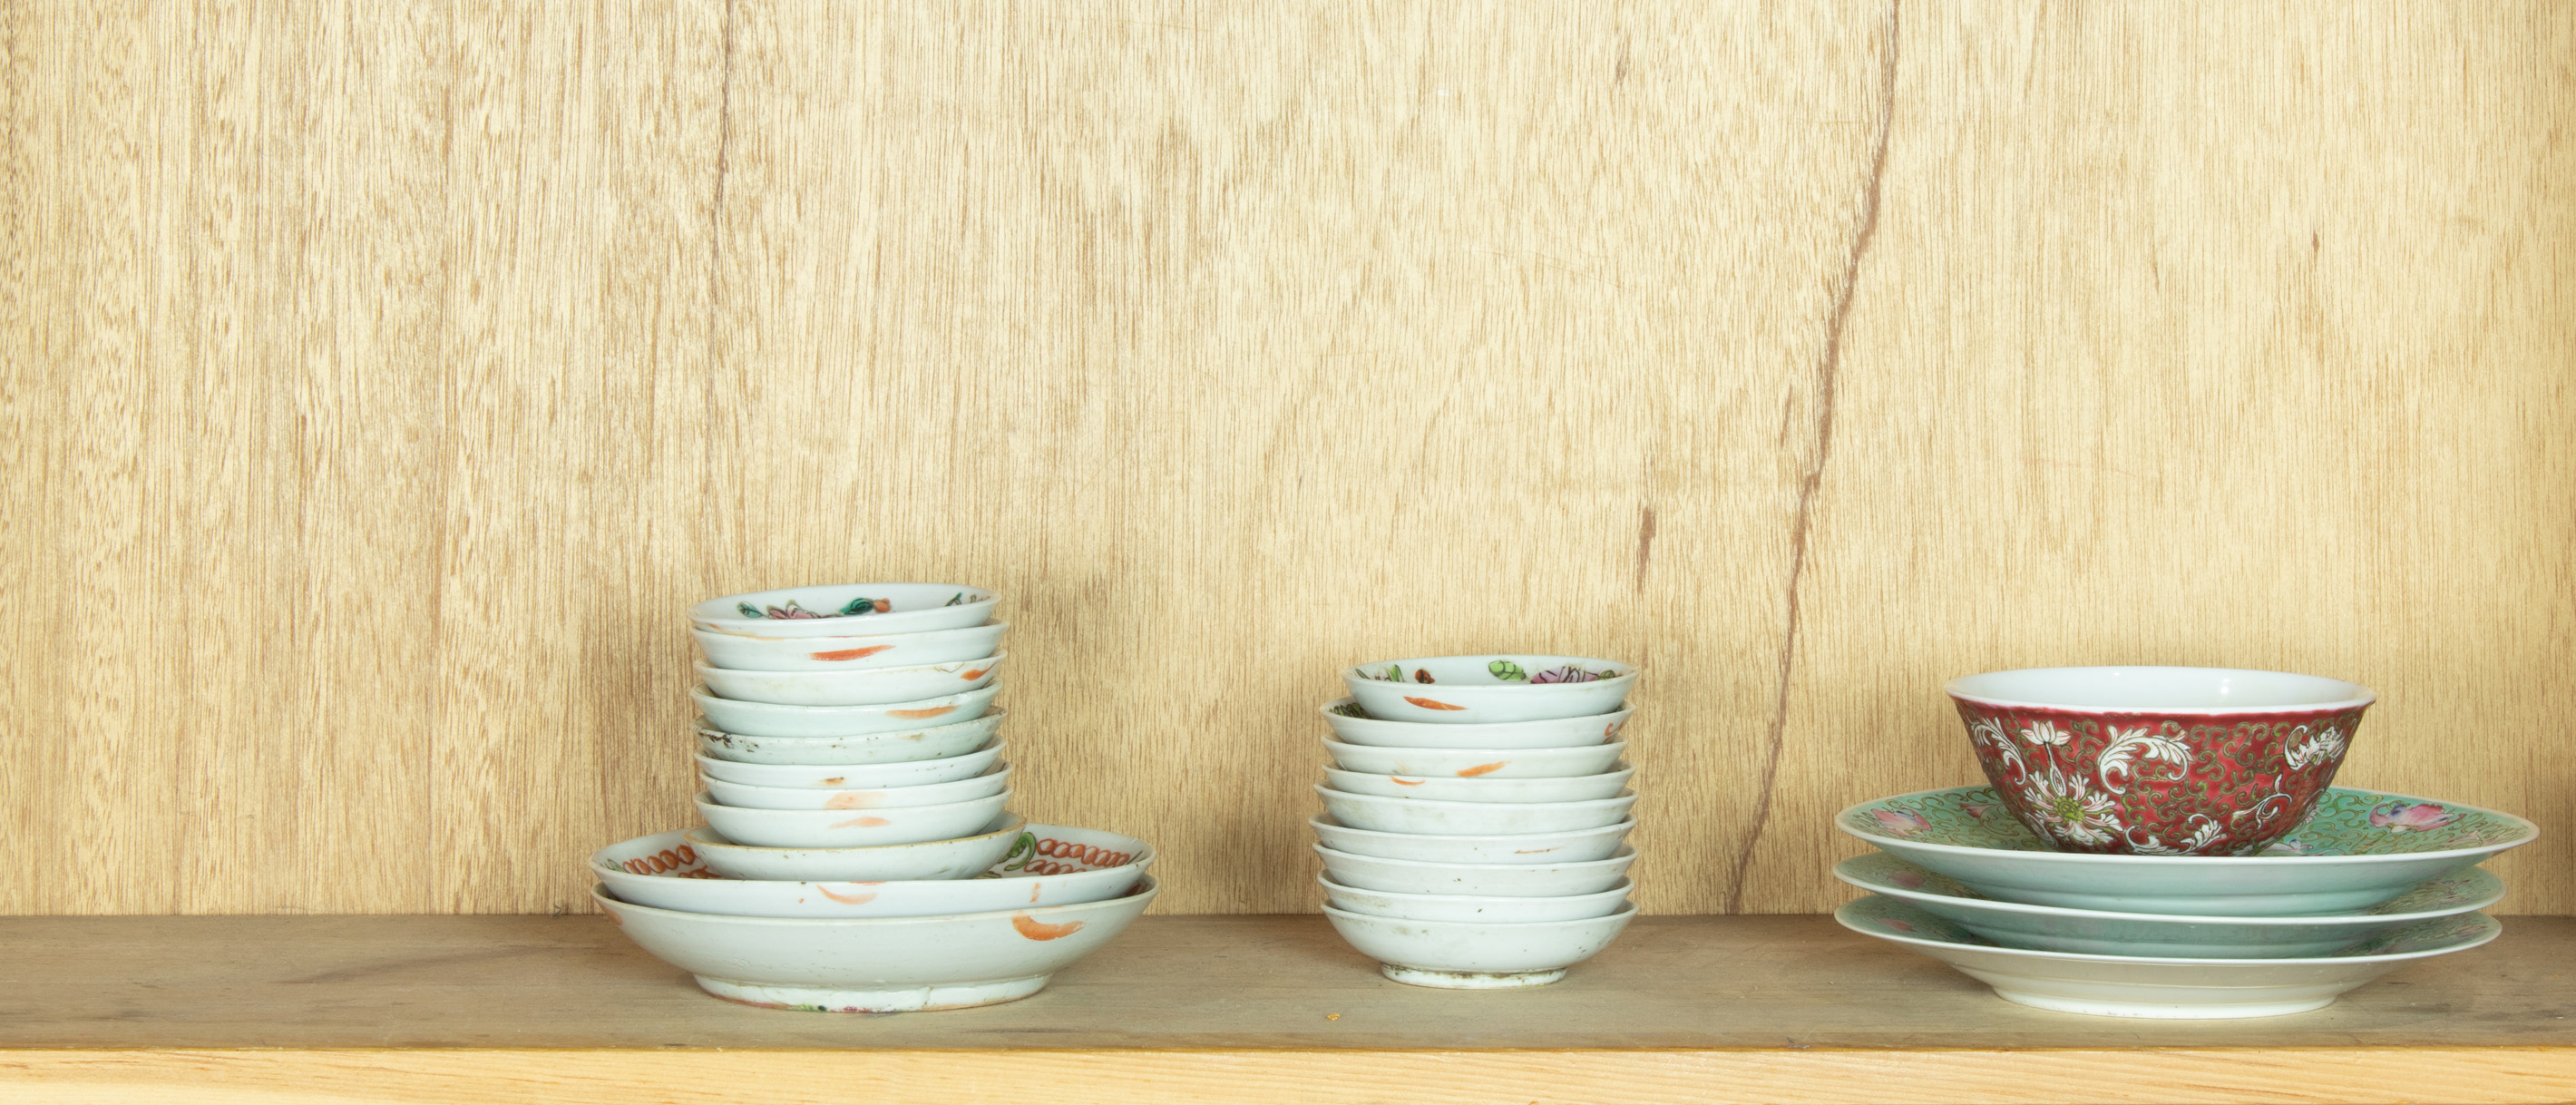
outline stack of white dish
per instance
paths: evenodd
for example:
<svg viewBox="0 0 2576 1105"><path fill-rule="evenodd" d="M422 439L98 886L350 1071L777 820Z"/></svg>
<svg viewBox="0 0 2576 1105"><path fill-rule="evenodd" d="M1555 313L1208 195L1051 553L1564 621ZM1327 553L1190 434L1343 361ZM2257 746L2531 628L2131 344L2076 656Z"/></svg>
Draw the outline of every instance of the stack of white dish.
<svg viewBox="0 0 2576 1105"><path fill-rule="evenodd" d="M764 592L703 602L690 611L702 652L697 806L710 826L628 840L593 856L599 905L651 954L691 972L710 994L757 1005L853 1012L886 1012L989 1004L1035 994L1055 971L1116 936L1155 896L1150 847L1127 836L1024 822L1008 811L1010 771L995 733L1004 712L990 709L1005 623L986 623L996 599L978 588L931 584L859 584Z"/></svg>
<svg viewBox="0 0 2576 1105"><path fill-rule="evenodd" d="M1357 949L1381 962L1384 976L1400 982L1442 988L1503 988L1545 985L1607 946L1635 915L1625 874L1635 855L1622 842L1635 823L1619 731L1630 716L1624 701L1637 676L1630 665L1579 657L1490 655L1407 659L1360 665L1343 672L1352 696L1326 704L1328 781L1317 788L1329 813L1314 820L1330 923Z"/></svg>

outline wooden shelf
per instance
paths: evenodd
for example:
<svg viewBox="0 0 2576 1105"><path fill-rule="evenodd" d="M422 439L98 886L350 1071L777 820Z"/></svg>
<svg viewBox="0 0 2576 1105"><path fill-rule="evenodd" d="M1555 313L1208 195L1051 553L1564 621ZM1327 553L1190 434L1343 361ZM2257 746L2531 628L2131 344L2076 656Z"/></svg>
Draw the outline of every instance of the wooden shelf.
<svg viewBox="0 0 2576 1105"><path fill-rule="evenodd" d="M1149 918L1031 1000L980 1009L883 1017L766 1011L712 1000L594 916L526 917L0 918L0 1100L85 1101L933 1102L1376 1101L1436 1102L1863 1101L2558 1101L2576 1094L2576 919L2516 917L2493 946L2404 969L2317 1013L2258 1021L2157 1023L2058 1015L2005 1003L1949 969L1811 916L1648 918L1562 984L1524 992L1441 992L1388 983L1314 916Z"/></svg>

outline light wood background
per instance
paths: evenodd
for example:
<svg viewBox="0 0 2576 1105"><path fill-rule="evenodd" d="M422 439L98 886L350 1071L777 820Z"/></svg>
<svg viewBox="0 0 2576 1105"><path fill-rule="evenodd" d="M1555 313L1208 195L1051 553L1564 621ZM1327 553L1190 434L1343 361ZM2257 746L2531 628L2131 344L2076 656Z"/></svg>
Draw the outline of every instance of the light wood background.
<svg viewBox="0 0 2576 1105"><path fill-rule="evenodd" d="M1846 897L1825 868L1858 848L1825 824L1842 803L1976 777L1940 680L1993 667L2092 662L2216 663L2337 674L2380 689L2345 780L2523 811L2551 836L2498 862L2516 911L2576 911L2576 679L2576 10L2550 3L2043 5L1601 4L152 5L138 12L17 0L0 17L0 351L0 738L0 912L544 912L585 908L582 857L604 842L688 822L687 601L789 583L923 578L993 585L1014 625L1004 701L1025 814L1140 833L1163 848L1164 912L1300 911L1318 900L1306 847L1322 702L1347 661L1462 651L1545 649L1639 662L1639 899L1650 912L1816 911Z"/></svg>

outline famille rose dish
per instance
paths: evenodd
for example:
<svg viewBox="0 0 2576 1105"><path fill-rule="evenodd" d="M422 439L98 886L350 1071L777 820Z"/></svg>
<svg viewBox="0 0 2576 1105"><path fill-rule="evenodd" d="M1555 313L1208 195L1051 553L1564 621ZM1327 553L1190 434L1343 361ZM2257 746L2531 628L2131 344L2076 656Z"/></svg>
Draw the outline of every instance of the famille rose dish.
<svg viewBox="0 0 2576 1105"><path fill-rule="evenodd" d="M1353 828L1328 815L1310 819L1310 825L1326 848L1353 855L1427 863L1512 865L1579 863L1609 858L1621 849L1624 837L1636 827L1633 817L1600 827L1547 832L1508 834L1429 834Z"/></svg>
<svg viewBox="0 0 2576 1105"><path fill-rule="evenodd" d="M2095 911L1994 901L1957 882L1880 852L1845 860L1833 870L1837 878L1859 888L1906 901L1991 942L2005 946L2074 953L2143 957L2233 959L2327 956L2419 922L2473 912L2494 904L2505 893L2503 881L2479 867L2426 882L2394 899L2360 913L2315 917L2202 917Z"/></svg>
<svg viewBox="0 0 2576 1105"><path fill-rule="evenodd" d="M698 732L701 753L709 757L741 763L785 765L871 765L942 759L967 754L985 746L1008 713L997 709L969 720L926 728L845 736L788 737L759 736L702 728Z"/></svg>
<svg viewBox="0 0 2576 1105"><path fill-rule="evenodd" d="M734 762L700 754L695 759L704 778L761 787L864 789L886 787L911 787L973 778L993 766L1003 749L1003 742L994 741L978 751L944 758L869 764L755 764Z"/></svg>
<svg viewBox="0 0 2576 1105"><path fill-rule="evenodd" d="M591 858L592 872L616 900L660 909L734 916L824 918L925 916L1085 903L1127 895L1155 857L1150 846L1135 838L1094 830L1031 823L1019 831L1002 858L971 879L832 881L763 881L728 879L712 870L682 830L640 837L604 848Z"/></svg>
<svg viewBox="0 0 2576 1105"><path fill-rule="evenodd" d="M1619 764L1619 769L1598 774L1549 778L1503 778L1438 775L1373 774L1333 769L1326 770L1329 787L1347 793L1447 801L1489 803L1545 803L1600 800L1619 795L1635 769Z"/></svg>
<svg viewBox="0 0 2576 1105"><path fill-rule="evenodd" d="M773 810L858 810L893 809L963 802L1004 793L1012 770L1008 764L997 764L980 775L962 780L905 786L866 788L834 787L774 787L740 784L704 775L700 776L707 793L719 804L735 808Z"/></svg>
<svg viewBox="0 0 2576 1105"><path fill-rule="evenodd" d="M1420 749L1448 748L1513 750L1567 748L1595 745L1616 739L1632 711L1622 708L1604 714L1514 722L1429 724L1416 721L1388 720L1372 717L1354 698L1346 697L1329 702L1320 708L1336 738L1351 745Z"/></svg>
<svg viewBox="0 0 2576 1105"><path fill-rule="evenodd" d="M600 886L592 894L602 910L644 951L693 975L702 989L720 998L771 1008L842 1012L890 1012L969 1007L1012 1000L1036 993L1060 970L1113 939L1149 905L1158 889L1152 875L1139 875L1133 893L1105 901L933 916L828 919L727 916L653 908L620 901Z"/></svg>
<svg viewBox="0 0 2576 1105"><path fill-rule="evenodd" d="M866 583L801 587L733 595L698 603L688 610L693 626L702 630L761 638L913 633L978 626L988 621L998 599L982 588L932 583Z"/></svg>
<svg viewBox="0 0 2576 1105"><path fill-rule="evenodd" d="M989 796L932 805L867 809L762 809L733 807L717 803L704 791L694 796L697 808L710 827L728 841L763 847L794 848L848 848L944 841L972 835L1002 813L1010 794L1007 790Z"/></svg>
<svg viewBox="0 0 2576 1105"><path fill-rule="evenodd" d="M818 707L742 701L714 696L701 687L691 693L710 728L739 735L787 737L833 737L906 732L970 721L983 715L1001 688L989 685L975 690L924 699L875 705Z"/></svg>
<svg viewBox="0 0 2576 1105"><path fill-rule="evenodd" d="M1536 923L1576 920L1605 916L1621 908L1632 886L1624 876L1607 889L1584 894L1537 896L1508 896L1407 893L1371 890L1341 885L1327 876L1318 876L1332 907L1356 914L1426 921Z"/></svg>
<svg viewBox="0 0 2576 1105"><path fill-rule="evenodd" d="M776 671L844 671L920 665L974 659L995 654L1009 623L997 622L979 626L922 632L858 636L759 638L699 629L691 631L708 662L717 668Z"/></svg>
<svg viewBox="0 0 2576 1105"><path fill-rule="evenodd" d="M1346 669L1344 679L1359 708L1373 719L1453 725L1591 717L1619 711L1637 676L1632 665L1575 656L1488 656L1418 658L1375 662Z"/></svg>
<svg viewBox="0 0 2576 1105"><path fill-rule="evenodd" d="M2148 1018L2248 1018L2296 1013L2329 1005L2336 997L2412 961L2477 947L2495 938L2502 926L2481 912L2420 921L2333 955L2291 958L2172 958L2081 954L2003 947L1907 902L1875 895L1847 903L1836 912L1837 921L1858 933L1902 944L1942 961L1989 986L2003 999L2034 1007L2083 1014Z"/></svg>
<svg viewBox="0 0 2576 1105"><path fill-rule="evenodd" d="M2232 856L2256 853L2300 825L2333 778L2374 695L2367 687L2335 679L2244 669L2156 667L2079 667L1992 672L1953 680L1947 685L1983 769L2007 808L2061 851L2115 854Z"/></svg>
<svg viewBox="0 0 2576 1105"><path fill-rule="evenodd" d="M2319 797L2307 822L2255 856L2145 856L2056 851L2011 814L1991 787L1960 787L1883 798L1849 807L1836 815L1836 827L1924 869L1948 876L1995 900L2113 912L2230 917L2294 916L2346 913L2369 909L2425 883L2475 866L2489 857L2537 838L2537 825L2511 814L2407 796L2332 787Z"/></svg>
<svg viewBox="0 0 2576 1105"><path fill-rule="evenodd" d="M873 881L969 879L1005 860L1025 828L1022 817L1006 813L986 823L972 835L909 844L831 848L764 847L737 843L709 828L687 829L682 836L708 868L729 879L776 881Z"/></svg>
<svg viewBox="0 0 2576 1105"><path fill-rule="evenodd" d="M1637 796L1628 792L1599 800L1517 803L1438 801L1345 792L1320 784L1315 787L1332 817L1342 825L1391 833L1446 835L1517 835L1563 832L1609 826L1625 819Z"/></svg>
<svg viewBox="0 0 2576 1105"><path fill-rule="evenodd" d="M1539 779L1595 775L1613 770L1628 744L1616 741L1577 747L1533 749L1509 749L1403 748L1352 744L1326 737L1323 743L1336 766L1343 770L1376 775L1437 776L1470 779Z"/></svg>
<svg viewBox="0 0 2576 1105"><path fill-rule="evenodd" d="M1591 894L1619 885L1635 858L1634 849L1622 846L1609 858L1585 861L1505 864L1443 863L1393 859L1342 852L1319 844L1313 847L1331 881L1354 889L1416 894L1530 897Z"/></svg>
<svg viewBox="0 0 2576 1105"><path fill-rule="evenodd" d="M698 677L715 695L730 699L786 705L825 706L884 705L979 689L992 682L1007 654L997 653L986 657L938 664L842 671L775 671L720 669L701 662L694 666Z"/></svg>
<svg viewBox="0 0 2576 1105"><path fill-rule="evenodd" d="M1434 988L1469 989L1521 988L1548 984L1562 979L1567 968L1600 952L1635 918L1635 906L1624 903L1607 916L1551 922L1430 921L1371 916L1326 905L1322 910L1335 930L1358 951L1380 962L1382 975L1395 981Z"/></svg>

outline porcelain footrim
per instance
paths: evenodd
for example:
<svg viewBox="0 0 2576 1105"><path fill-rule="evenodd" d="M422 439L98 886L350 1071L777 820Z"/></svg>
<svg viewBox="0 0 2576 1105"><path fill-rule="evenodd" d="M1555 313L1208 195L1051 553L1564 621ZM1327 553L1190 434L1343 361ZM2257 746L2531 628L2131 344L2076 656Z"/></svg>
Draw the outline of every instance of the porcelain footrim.
<svg viewBox="0 0 2576 1105"><path fill-rule="evenodd" d="M1012 979L962 983L870 988L806 987L726 980L700 975L694 977L703 990L719 998L767 1008L849 1013L885 1013L964 1008L1008 1002L1036 994L1049 982L1051 973Z"/></svg>
<svg viewBox="0 0 2576 1105"><path fill-rule="evenodd" d="M1397 982L1426 987L1450 989L1495 989L1526 988L1550 984L1565 978L1566 968L1517 972L1480 972L1428 969L1385 963L1380 968L1384 977Z"/></svg>
<svg viewBox="0 0 2576 1105"><path fill-rule="evenodd" d="M2336 997L2265 1003L2214 1005L2186 1005L2082 999L2007 990L1998 987L1993 991L2002 999L2027 1006L2054 1011L2086 1015L2157 1019L2234 1019L2276 1016L2310 1011L2332 1004Z"/></svg>

